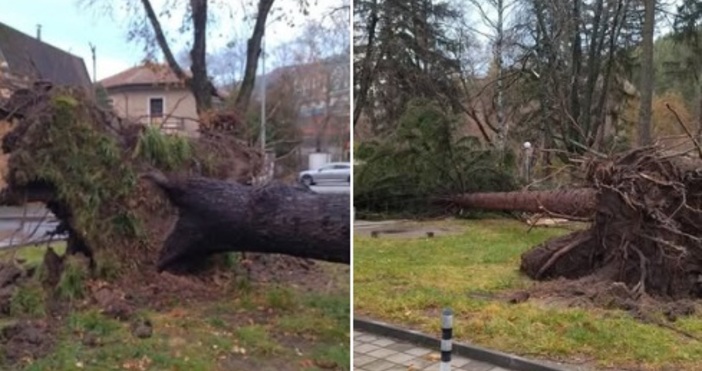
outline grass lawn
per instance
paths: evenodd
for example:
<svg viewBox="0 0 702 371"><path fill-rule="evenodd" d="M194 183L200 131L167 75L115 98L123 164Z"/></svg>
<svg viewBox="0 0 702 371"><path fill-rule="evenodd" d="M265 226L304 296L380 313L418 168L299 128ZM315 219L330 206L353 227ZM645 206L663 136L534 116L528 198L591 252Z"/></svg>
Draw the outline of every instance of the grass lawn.
<svg viewBox="0 0 702 371"><path fill-rule="evenodd" d="M154 332L150 338L140 339L132 334L131 323L112 319L87 306L70 312L66 318L61 319L55 345L48 356L17 366L16 370L180 370L184 371L249 370L348 370L350 363L350 309L348 267L325 263L318 263L329 283L325 289L316 290L285 283L258 283L238 284L215 300L176 304L161 312L145 308L138 309L137 318L149 319ZM19 249L16 256L25 259L27 265L40 263L45 247L34 247ZM0 318L0 328L13 322L14 318ZM0 254L0 260L12 255L5 251Z"/></svg>
<svg viewBox="0 0 702 371"><path fill-rule="evenodd" d="M443 222L466 229L462 234L415 239L354 237L354 313L434 334L440 334L440 312L443 307L450 307L455 311L454 337L458 340L529 357L592 365L601 368L648 370L702 370L702 344L657 326L640 323L624 312L612 310L590 310L560 307L536 301L514 304L490 298L491 294L528 287L534 283L518 273L521 253L548 238L567 233L565 229L551 228L534 229L527 233L528 226L513 220L491 220ZM680 319L674 325L679 328L702 336L702 314Z"/></svg>
<svg viewBox="0 0 702 371"><path fill-rule="evenodd" d="M47 248L47 243L41 243L43 244L31 245L18 248L4 249L0 249L0 261L10 259L14 253L16 259L20 259L24 260L24 265L31 266L37 265L42 262ZM63 241L56 241L51 244L51 246L57 254L62 255L66 248L66 243Z"/></svg>
<svg viewBox="0 0 702 371"><path fill-rule="evenodd" d="M141 340L130 334L130 324L110 319L93 310L73 312L68 319L59 337L59 343L52 353L28 366L23 370L74 370L82 368L89 370L180 370L184 371L237 370L317 370L324 366L330 369L348 370L350 365L349 336L349 295L323 295L297 292L281 287L271 287L236 298L224 298L220 301L205 303L199 307L178 307L163 313L143 311L140 315L149 319L153 326L153 337ZM100 345L84 345L86 334L99 339Z"/></svg>

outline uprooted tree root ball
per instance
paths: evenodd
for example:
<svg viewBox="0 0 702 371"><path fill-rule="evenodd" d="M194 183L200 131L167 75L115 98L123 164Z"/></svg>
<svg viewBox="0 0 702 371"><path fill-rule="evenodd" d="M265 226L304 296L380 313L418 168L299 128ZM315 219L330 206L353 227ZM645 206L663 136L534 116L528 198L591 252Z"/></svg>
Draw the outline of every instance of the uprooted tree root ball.
<svg viewBox="0 0 702 371"><path fill-rule="evenodd" d="M80 252L94 259L97 264L116 258L126 269L135 268L145 263L151 264L161 245L164 229L160 224L171 224L174 214L168 203L149 182L139 179L139 174L149 169L186 174L200 174L210 177L245 180L254 170L256 154L244 147L215 152L217 147L202 142L210 139L207 135L194 139L162 135L155 129L125 122L100 108L93 99L80 91L55 88L49 90L38 87L33 90L23 90L15 94L7 105L13 116L12 130L3 138L2 149L9 156L5 187L0 200L1 204L20 204L34 201L43 202L61 222L58 231L68 233L68 254ZM222 172L222 163L239 164L245 161L249 167L231 166L229 172Z"/></svg>
<svg viewBox="0 0 702 371"><path fill-rule="evenodd" d="M597 193L594 221L589 229L549 241L524 254L522 258L521 270L532 278L541 280L562 277L573 279L592 275L603 282L619 282L624 284L634 298L646 295L665 300L675 300L702 296L702 187L702 170L697 170L701 162L685 157L667 155L654 146L628 151L611 159L594 159L584 163L586 180Z"/></svg>
<svg viewBox="0 0 702 371"><path fill-rule="evenodd" d="M91 274L110 276L119 282L125 276L137 280L155 273L166 237L174 232L173 226L182 210L176 210L167 197L163 197L163 189L141 175L148 174L168 174L168 178L181 179L198 178L221 184L240 184L250 181L262 168L260 154L216 125L203 124L198 138L164 135L156 128L128 122L100 108L93 98L78 90L37 85L34 89L17 91L3 108L11 114L1 119L11 122L10 129L3 138L2 149L8 157L7 172L4 177L7 184L0 192L0 205L20 205L27 202L43 202L60 221L56 233L68 234L66 255L81 254L88 257ZM308 271L311 263L304 259L274 255L284 268ZM201 268L205 257L216 251L227 251L221 246L203 246L199 257L191 260ZM241 246L239 250L255 249L255 246ZM249 255L247 262L258 262ZM208 244L207 238L201 240L202 244ZM242 189L251 187L233 185Z"/></svg>
<svg viewBox="0 0 702 371"><path fill-rule="evenodd" d="M520 269L530 278L543 281L561 278L580 281L589 288L610 291L614 285L620 296L638 300L643 296L665 301L702 297L702 173L702 161L684 155L668 153L656 146L635 149L607 158L601 156L591 157L581 160L586 183L573 190L554 191L470 194L448 198L455 206L535 212L578 220L588 219L592 222L587 229L552 239L523 254Z"/></svg>

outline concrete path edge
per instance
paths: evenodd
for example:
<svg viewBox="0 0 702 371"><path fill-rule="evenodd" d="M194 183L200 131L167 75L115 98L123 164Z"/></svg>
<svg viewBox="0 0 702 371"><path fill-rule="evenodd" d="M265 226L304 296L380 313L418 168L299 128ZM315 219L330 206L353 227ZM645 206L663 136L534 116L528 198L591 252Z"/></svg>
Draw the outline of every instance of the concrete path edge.
<svg viewBox="0 0 702 371"><path fill-rule="evenodd" d="M459 343L454 341L452 345L453 347L453 354L517 371L567 371L564 369L546 365L517 356L464 343ZM383 322L367 318L354 315L354 328L366 332L393 338L429 348L434 349L438 352L440 348L440 341L437 337L433 337L417 331L402 328Z"/></svg>

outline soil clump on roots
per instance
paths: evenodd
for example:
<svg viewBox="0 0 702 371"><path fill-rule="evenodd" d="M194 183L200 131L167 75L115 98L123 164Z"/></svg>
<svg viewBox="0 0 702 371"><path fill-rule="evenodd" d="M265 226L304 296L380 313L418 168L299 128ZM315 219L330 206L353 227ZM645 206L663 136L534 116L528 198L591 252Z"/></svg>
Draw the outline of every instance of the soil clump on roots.
<svg viewBox="0 0 702 371"><path fill-rule="evenodd" d="M588 293L592 297L610 294L620 299L621 305L629 301L636 301L645 296L664 302L700 298L702 294L702 171L702 161L681 156L669 155L654 146L635 149L608 159L596 158L583 162L587 185L596 192L596 201L592 214L593 221L589 228L547 241L522 255L520 270L534 280L553 280L559 278L578 280L582 284L550 286L554 290L569 291L575 295Z"/></svg>

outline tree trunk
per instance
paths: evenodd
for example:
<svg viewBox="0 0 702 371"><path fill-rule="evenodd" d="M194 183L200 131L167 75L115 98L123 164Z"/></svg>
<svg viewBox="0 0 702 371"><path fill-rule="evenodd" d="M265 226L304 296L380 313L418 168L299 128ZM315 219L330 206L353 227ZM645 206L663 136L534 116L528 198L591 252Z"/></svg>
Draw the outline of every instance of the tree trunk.
<svg viewBox="0 0 702 371"><path fill-rule="evenodd" d="M245 113L248 107L254 86L259 57L262 51L261 48L262 38L264 37L266 20L275 0L259 0L258 12L252 35L247 44L247 56L244 76L235 102L235 106L240 113Z"/></svg>
<svg viewBox="0 0 702 371"><path fill-rule="evenodd" d="M497 37L494 54L497 72L497 80L496 84L497 88L496 97L496 114L499 128L498 135L497 147L500 158L500 164L502 164L504 158L507 139L508 137L509 125L505 118L504 95L503 69L504 25L503 26L505 8L502 0L498 0L496 8L498 18L496 27Z"/></svg>
<svg viewBox="0 0 702 371"><path fill-rule="evenodd" d="M582 189L569 189L550 191L522 191L466 194L457 196L451 198L451 203L462 208L469 208L500 211L547 212L574 217L590 217L595 210L596 192L592 189L584 188Z"/></svg>
<svg viewBox="0 0 702 371"><path fill-rule="evenodd" d="M193 94L196 101L196 108L198 113L205 112L211 108L212 96L218 96L218 92L208 77L206 65L206 48L205 41L206 37L207 15L207 0L191 0L190 2L194 36L193 46L190 53L192 63L191 68L192 76L188 76L178 63L167 41L159 20L154 10L150 0L141 0L148 20L154 32L155 38L158 45L164 55L166 62L173 73L180 79L185 82Z"/></svg>
<svg viewBox="0 0 702 371"><path fill-rule="evenodd" d="M641 103L639 115L639 146L645 146L651 143L651 126L652 104L654 75L653 58L653 44L655 13L655 0L646 0L644 4L645 6L645 11L642 35L642 61L640 86L641 92Z"/></svg>
<svg viewBox="0 0 702 371"><path fill-rule="evenodd" d="M353 127L355 128L361 115L367 104L368 94L374 78L373 68L374 64L374 51L376 39L376 30L379 19L378 14L377 1L373 1L372 4L369 17L366 28L367 35L367 42L362 60L359 62L360 68L358 72L358 78L354 79L354 84L358 84L358 92L354 95L355 99L353 113Z"/></svg>
<svg viewBox="0 0 702 371"><path fill-rule="evenodd" d="M181 180L169 180L159 174L151 173L148 177L163 190L169 199L179 209L179 218L163 247L158 264L158 270L180 271L189 269L212 254L230 251L276 253L346 264L350 263L350 204L348 195L335 195L317 194L309 190L286 185L274 185L255 187L200 177L192 177Z"/></svg>
<svg viewBox="0 0 702 371"><path fill-rule="evenodd" d="M208 10L207 5L207 0L190 0L193 24L193 44L190 53L192 78L190 81L190 88L195 98L198 115L212 108L212 93L207 73L206 56L206 38L207 14Z"/></svg>

